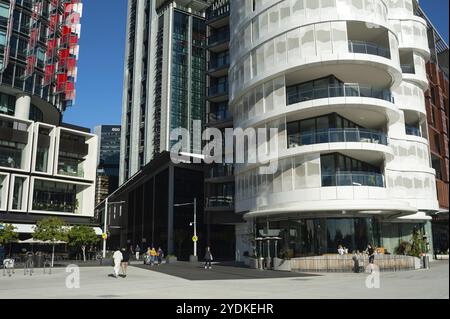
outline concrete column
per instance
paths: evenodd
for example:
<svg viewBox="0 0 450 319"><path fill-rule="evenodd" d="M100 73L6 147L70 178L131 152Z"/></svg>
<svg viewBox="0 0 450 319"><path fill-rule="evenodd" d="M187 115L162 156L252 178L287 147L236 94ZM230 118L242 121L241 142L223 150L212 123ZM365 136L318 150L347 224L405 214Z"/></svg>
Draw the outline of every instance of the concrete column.
<svg viewBox="0 0 450 319"><path fill-rule="evenodd" d="M15 117L25 120L29 120L30 111L31 103L31 96L24 94L19 94L16 96L15 111Z"/></svg>
<svg viewBox="0 0 450 319"><path fill-rule="evenodd" d="M168 247L167 252L168 250L168 254L173 254L175 253L174 248L174 228L173 230L174 219L174 166L171 164L169 164L169 170L168 193L168 241L167 243Z"/></svg>

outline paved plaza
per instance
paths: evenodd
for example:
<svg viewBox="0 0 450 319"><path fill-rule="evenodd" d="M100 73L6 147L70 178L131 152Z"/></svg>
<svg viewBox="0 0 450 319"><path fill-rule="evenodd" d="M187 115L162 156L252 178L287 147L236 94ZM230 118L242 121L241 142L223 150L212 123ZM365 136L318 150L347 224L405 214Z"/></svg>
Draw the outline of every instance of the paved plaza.
<svg viewBox="0 0 450 319"><path fill-rule="evenodd" d="M200 264L196 265L181 263L150 268L149 266L136 265L129 268L128 278L112 278L113 267L79 267L80 287L72 289L66 288L66 282L73 273L68 273L65 268L54 268L52 275L44 274L42 269L36 269L32 276L24 276L23 269L18 269L11 277L0 274L0 298L16 299L21 298L27 299L31 298L100 299L122 298L127 299L241 299L318 299L335 298L339 299L394 298L425 298L430 299L449 298L449 261L432 262L430 270L395 272L385 272L380 274L380 289L367 289L366 284L367 274L341 273L314 274L262 271L228 265L214 265L212 270L204 270Z"/></svg>

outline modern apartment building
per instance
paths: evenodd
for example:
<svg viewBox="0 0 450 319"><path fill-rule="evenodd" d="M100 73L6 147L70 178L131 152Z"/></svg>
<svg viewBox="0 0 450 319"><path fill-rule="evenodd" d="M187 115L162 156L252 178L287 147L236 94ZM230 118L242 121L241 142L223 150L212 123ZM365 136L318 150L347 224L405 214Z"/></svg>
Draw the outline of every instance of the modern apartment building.
<svg viewBox="0 0 450 319"><path fill-rule="evenodd" d="M0 5L0 223L13 223L20 233L31 233L33 224L40 218L57 215L74 224L89 224L94 214L94 198L97 152L97 137L85 129L62 123L62 115L67 106L71 105L74 99L78 48L79 25L82 9L81 0L31 0L7 1L1 0Z"/></svg>
<svg viewBox="0 0 450 319"><path fill-rule="evenodd" d="M117 189L118 185L119 173L120 149L121 129L121 125L102 125L94 127L94 133L98 138L97 176L96 191L96 205L106 199L107 196Z"/></svg>
<svg viewBox="0 0 450 319"><path fill-rule="evenodd" d="M189 130L192 136L194 128L192 124L194 120L200 121L199 130L204 126L206 83L206 37L205 10L208 6L207 1L194 0L196 1L128 0L127 35L122 114L122 134L120 180L120 185L135 174L155 157L164 151L169 151L175 142L170 140L170 133L172 129L180 127ZM192 144L187 151L200 153L200 149Z"/></svg>
<svg viewBox="0 0 450 319"><path fill-rule="evenodd" d="M235 210L247 221L249 234L260 243L255 244L238 237L238 248L247 245L247 252L274 256L275 248L291 257L335 252L339 244L352 250L364 250L369 241L393 254L401 241L409 239L414 228L426 231L431 242L431 214L439 210L435 179L436 172L432 165L425 95L429 85L426 69L430 56L426 21L417 15L417 2L413 0L329 0L325 1L287 0L281 1L255 0L251 1L231 1L230 28L230 101L235 127L250 128L277 128L279 170L271 175L260 174L258 164L239 165L235 168L236 182Z"/></svg>

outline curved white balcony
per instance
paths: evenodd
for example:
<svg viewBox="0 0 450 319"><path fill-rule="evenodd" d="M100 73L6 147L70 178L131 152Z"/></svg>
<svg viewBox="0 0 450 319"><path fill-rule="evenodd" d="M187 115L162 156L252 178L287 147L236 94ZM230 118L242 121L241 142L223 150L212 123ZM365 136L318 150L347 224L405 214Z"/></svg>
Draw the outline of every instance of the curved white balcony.
<svg viewBox="0 0 450 319"><path fill-rule="evenodd" d="M268 103L265 97L260 101L258 106L249 105L250 112L246 112L243 109L235 109L234 115L235 121L235 126L244 128L251 127L256 127L268 122L286 117L288 119L300 115L304 118L322 115L331 110L338 112L343 115L347 115L347 118L354 118L365 126L384 125L389 121L396 121L401 117L398 109L394 103L394 98L389 90L374 88L374 87L355 84L341 84L339 85L330 85L309 90L299 91L295 92L295 94L287 95L284 103L276 105L274 109L266 107ZM241 108L241 103L235 107ZM258 89L264 93L263 88Z"/></svg>
<svg viewBox="0 0 450 319"><path fill-rule="evenodd" d="M422 88L414 83L407 82L403 81L399 87L393 89L393 93L395 102L399 109L404 110L408 110L418 112L422 114L426 115L425 97Z"/></svg>
<svg viewBox="0 0 450 319"><path fill-rule="evenodd" d="M287 0L271 0L262 2L257 0L255 10L246 2L246 6L242 6L240 2L233 7L231 15L232 19L231 27L232 37L231 50L237 59L241 55L245 54L251 46L255 46L258 41L267 41L267 37L287 32L294 28L319 23L333 21L358 21L372 25L380 25L389 29L388 12L386 3L382 0L368 0L361 2L361 6L350 1L344 0L339 0L328 2L324 2L318 1L313 3L305 0L297 0L293 1Z"/></svg>
<svg viewBox="0 0 450 319"><path fill-rule="evenodd" d="M321 214L327 214L345 211L349 214L359 214L363 215L372 214L389 215L394 213L399 214L406 215L417 212L416 208L410 205L408 201L396 200L391 197L388 189L379 187L363 186L353 186L321 187L295 190L287 192L262 194L256 197L248 199L236 201L236 212L249 212L243 217L259 217L275 215L295 213L304 215L317 216Z"/></svg>
<svg viewBox="0 0 450 319"><path fill-rule="evenodd" d="M430 58L430 51L428 43L428 30L427 25L425 20L416 16L412 16L405 20L391 20L391 24L392 28L397 34L399 42L399 49L404 50L412 50L417 52L423 57L427 60Z"/></svg>

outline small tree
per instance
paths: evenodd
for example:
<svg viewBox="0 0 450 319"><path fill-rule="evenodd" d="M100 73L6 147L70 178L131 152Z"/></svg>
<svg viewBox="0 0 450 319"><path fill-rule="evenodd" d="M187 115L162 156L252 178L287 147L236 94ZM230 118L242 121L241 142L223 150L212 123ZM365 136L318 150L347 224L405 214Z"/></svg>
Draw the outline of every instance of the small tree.
<svg viewBox="0 0 450 319"><path fill-rule="evenodd" d="M12 244L10 243L18 239L18 233L15 232L16 229L17 228L10 224L0 224L0 244L4 245L7 244Z"/></svg>
<svg viewBox="0 0 450 319"><path fill-rule="evenodd" d="M56 243L60 241L67 241L67 235L66 226L64 222L60 218L54 217L49 217L38 221L34 229L33 238L39 240L46 241L52 243L52 260L51 265L53 268L54 262L54 252Z"/></svg>
<svg viewBox="0 0 450 319"><path fill-rule="evenodd" d="M410 252L410 255L416 257L420 257L425 253L427 253L426 243L423 239L423 237L422 233L418 230L414 229L413 232L412 236L412 240Z"/></svg>
<svg viewBox="0 0 450 319"><path fill-rule="evenodd" d="M94 244L99 240L93 228L88 226L74 226L69 230L68 235L69 245L81 248L83 255L83 261L86 262L86 255L85 253L87 245Z"/></svg>

